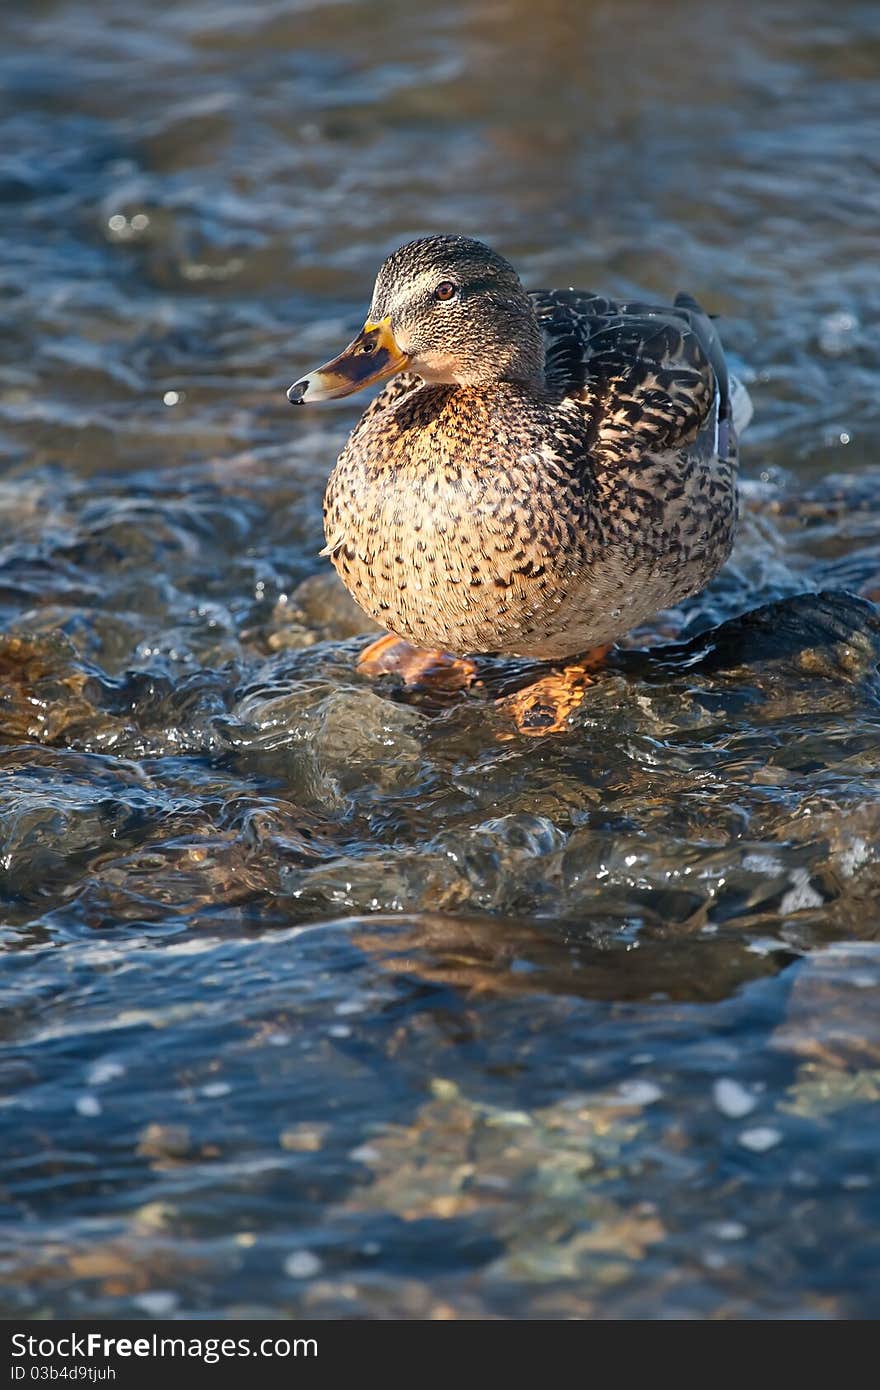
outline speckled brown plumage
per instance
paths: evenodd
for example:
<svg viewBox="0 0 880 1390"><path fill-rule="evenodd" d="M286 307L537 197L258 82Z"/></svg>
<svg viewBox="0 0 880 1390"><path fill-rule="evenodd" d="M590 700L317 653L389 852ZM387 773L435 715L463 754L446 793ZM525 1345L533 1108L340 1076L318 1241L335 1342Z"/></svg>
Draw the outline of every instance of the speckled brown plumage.
<svg viewBox="0 0 880 1390"><path fill-rule="evenodd" d="M681 296L671 308L623 304L575 291L537 291L525 298L523 339L539 327L543 363L509 373L515 378L468 384L425 380L410 372L395 378L368 408L349 438L327 485L324 508L327 551L347 588L371 618L418 646L443 647L455 653L500 652L557 660L614 640L655 612L701 589L723 564L732 548L736 518L736 443L724 357L711 324L695 303ZM455 262L429 251L421 258L443 276ZM492 314L476 291L467 304L463 288L461 310ZM459 338L468 318L458 315ZM393 291L405 295L389 274Z"/></svg>

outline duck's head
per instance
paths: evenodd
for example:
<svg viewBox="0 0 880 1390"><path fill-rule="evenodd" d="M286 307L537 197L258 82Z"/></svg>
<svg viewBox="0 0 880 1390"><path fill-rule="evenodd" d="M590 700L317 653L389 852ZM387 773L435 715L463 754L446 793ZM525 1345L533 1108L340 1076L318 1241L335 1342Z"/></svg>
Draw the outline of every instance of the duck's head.
<svg viewBox="0 0 880 1390"><path fill-rule="evenodd" d="M511 264L478 241L456 236L434 236L407 243L387 258L377 276L371 306L362 331L339 356L295 382L287 394L292 403L309 403L344 396L407 369L430 382L484 387L500 381L541 382L544 362L543 340L531 302Z"/></svg>

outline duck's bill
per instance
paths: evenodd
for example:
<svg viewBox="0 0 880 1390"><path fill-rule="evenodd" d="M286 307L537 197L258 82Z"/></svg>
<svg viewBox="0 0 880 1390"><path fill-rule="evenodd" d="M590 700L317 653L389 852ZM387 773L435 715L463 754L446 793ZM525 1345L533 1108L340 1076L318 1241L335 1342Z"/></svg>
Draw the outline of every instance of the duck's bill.
<svg viewBox="0 0 880 1390"><path fill-rule="evenodd" d="M398 373L407 367L410 359L398 346L390 326L390 319L386 318L377 323L366 322L362 331L341 354L321 367L296 381L288 390L287 395L291 403L312 403L346 396Z"/></svg>

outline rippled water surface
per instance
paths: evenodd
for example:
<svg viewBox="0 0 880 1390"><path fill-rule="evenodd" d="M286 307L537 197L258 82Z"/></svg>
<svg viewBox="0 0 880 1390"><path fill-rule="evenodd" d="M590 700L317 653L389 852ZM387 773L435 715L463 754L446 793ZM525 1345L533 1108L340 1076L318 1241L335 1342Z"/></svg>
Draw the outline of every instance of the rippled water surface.
<svg viewBox="0 0 880 1390"><path fill-rule="evenodd" d="M126 0L7 5L0 23L0 525L1 1312L60 1316L194 1313L390 1317L870 1316L880 1312L880 932L880 415L880 13L874 3L688 3L606 2L207 0L152 7ZM525 739L488 695L431 708L353 670L367 627L320 558L322 485L360 404L291 412L282 393L293 378L340 347L362 319L377 263L395 243L430 229L480 234L514 259L526 280L666 297L685 287L712 308L750 383L757 415L743 446L744 516L735 557L706 593L625 644L560 736Z"/></svg>

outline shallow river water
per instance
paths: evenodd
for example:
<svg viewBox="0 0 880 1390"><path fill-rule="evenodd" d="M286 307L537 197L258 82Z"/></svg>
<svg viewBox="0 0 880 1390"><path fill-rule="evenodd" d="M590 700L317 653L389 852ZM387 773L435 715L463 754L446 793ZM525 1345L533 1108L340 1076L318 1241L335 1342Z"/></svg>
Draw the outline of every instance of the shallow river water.
<svg viewBox="0 0 880 1390"><path fill-rule="evenodd" d="M35 0L0 17L0 995L0 1314L427 1317L845 1317L880 1313L880 408L880 12L874 3L727 3L631 0L453 0L414 6L401 0L193 0L152 8L129 0ZM481 235L513 259L526 281L666 297L685 287L711 308L750 385L757 414L743 445L744 517L734 558L707 592L625 643L560 736L522 738L488 697L428 708L353 670L368 624L342 595L320 550L322 484L362 402L292 412L282 393L295 376L339 349L362 319L377 264L394 244L431 229Z"/></svg>

